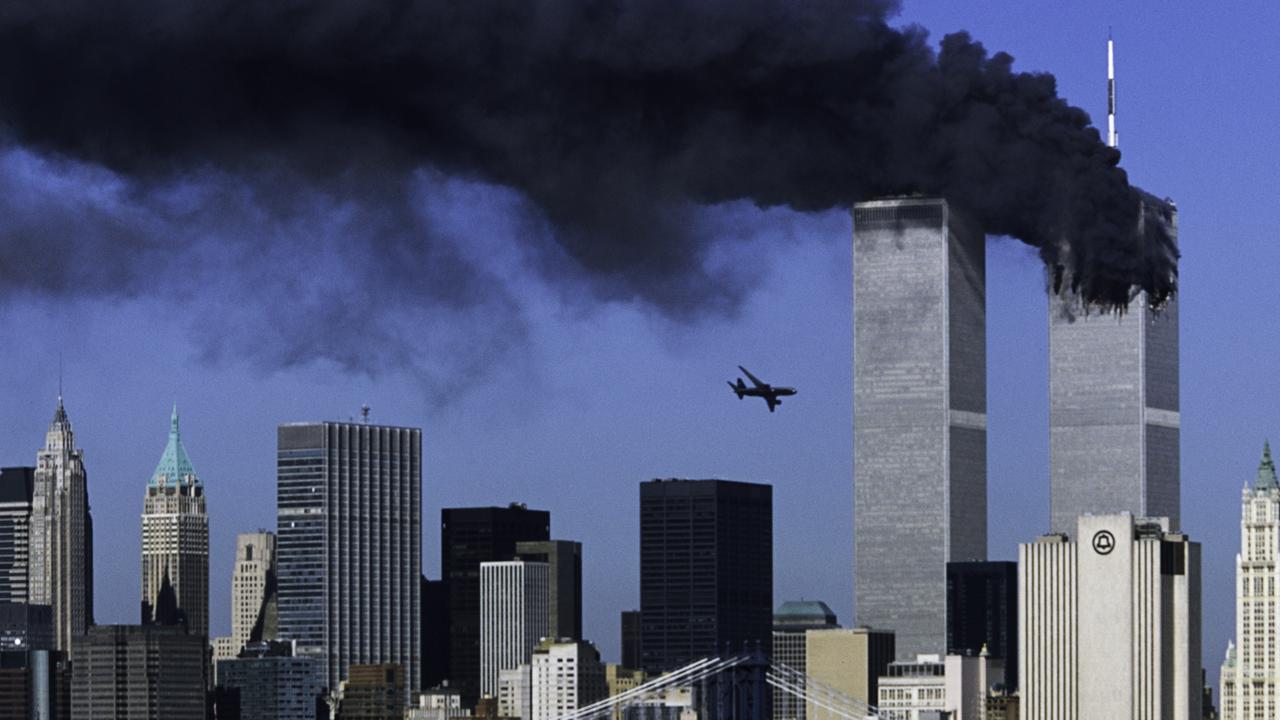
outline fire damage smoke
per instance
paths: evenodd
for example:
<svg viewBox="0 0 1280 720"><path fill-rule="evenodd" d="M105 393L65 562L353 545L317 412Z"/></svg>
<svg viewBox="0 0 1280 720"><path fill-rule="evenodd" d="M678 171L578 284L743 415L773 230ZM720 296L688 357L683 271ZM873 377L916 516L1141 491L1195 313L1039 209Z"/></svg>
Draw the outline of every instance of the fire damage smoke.
<svg viewBox="0 0 1280 720"><path fill-rule="evenodd" d="M678 316L733 302L741 288L706 267L714 229L691 219L701 208L735 200L816 212L891 193L941 195L969 209L990 234L1013 236L1037 248L1045 262L1092 306L1122 309L1138 288L1159 305L1176 290L1176 248L1159 223L1139 224L1140 196L1083 111L1058 98L1052 75L1014 72L1010 55L989 53L963 33L946 36L935 52L919 27L891 27L897 4L884 0L555 0L377 0L277 0L272 2L140 0L10 0L0 13L0 134L32 159L119 182L113 202L92 222L77 208L50 207L42 220L0 220L0 285L55 296L69 292L145 293L158 263L203 242L167 234L193 212L203 216L205 244L218 242L222 212L173 210L173 188L209 187L249 225L255 216L276 229L313 201L282 190L282 179L381 221L351 223L330 243L350 272L390 277L409 302L466 304L502 293L490 279L458 279L470 267L439 247L430 222L393 223L418 197L402 188L422 171L511 189L570 264L604 296L644 300ZM310 249L307 232L263 232L264 256ZM421 279L404 269L417 261L444 265ZM59 241L69 250L51 258L41 247ZM42 256L43 272L32 277L30 256ZM59 235L82 227L95 241ZM75 221L57 220L57 213L79 212Z"/></svg>

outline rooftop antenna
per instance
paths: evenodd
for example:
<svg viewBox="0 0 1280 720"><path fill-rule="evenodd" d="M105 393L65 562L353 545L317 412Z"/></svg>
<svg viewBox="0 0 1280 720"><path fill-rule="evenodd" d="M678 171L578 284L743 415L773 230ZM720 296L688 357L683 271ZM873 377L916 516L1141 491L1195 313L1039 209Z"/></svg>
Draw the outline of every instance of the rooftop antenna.
<svg viewBox="0 0 1280 720"><path fill-rule="evenodd" d="M369 424L369 420L370 406L364 403L361 407L362 424L367 425Z"/></svg>
<svg viewBox="0 0 1280 720"><path fill-rule="evenodd" d="M1115 74L1114 65L1114 43L1111 36L1111 30L1109 26L1107 46L1108 50L1108 147L1118 148L1118 137L1115 120L1116 108Z"/></svg>

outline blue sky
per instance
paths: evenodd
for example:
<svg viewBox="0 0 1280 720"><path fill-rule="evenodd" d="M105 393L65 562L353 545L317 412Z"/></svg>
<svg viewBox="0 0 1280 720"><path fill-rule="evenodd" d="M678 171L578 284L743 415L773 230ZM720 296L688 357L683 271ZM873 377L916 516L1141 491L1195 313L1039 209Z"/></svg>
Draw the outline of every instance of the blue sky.
<svg viewBox="0 0 1280 720"><path fill-rule="evenodd" d="M214 635L229 631L229 588L235 533L274 526L274 427L281 422L354 417L366 402L375 421L424 427L424 571L439 576L439 508L521 501L552 512L553 536L584 542L586 633L611 658L618 656L618 611L638 606L638 482L653 477L721 477L775 485L775 602L802 597L826 600L847 625L852 619L851 296L850 222L844 212L807 215L735 205L717 209L722 236L710 262L734 264L757 279L737 313L674 322L641 305L587 300L585 287L545 285L516 241L528 228L510 191L424 173L417 186L433 222L462 253L482 259L512 300L495 315L443 311L420 315L391 304L350 352L374 355L407 345L413 354L360 374L330 361L265 357L249 342L220 343L219 338L250 337L279 318L331 317L302 287L296 306L243 308L243 284L270 278L240 275L236 262L157 268L148 292L55 300L19 294L0 307L0 333L7 347L0 383L0 465L31 464L54 409L59 353L65 358L65 402L86 458L96 530L97 615L100 622L137 622L140 516L145 483L164 447L170 404L179 404L186 446L207 488L211 538L211 625ZM966 29L990 49L1013 53L1017 69L1053 72L1061 94L1105 124L1105 42L1108 26L1116 39L1122 163L1138 186L1176 201L1180 209L1183 527L1204 545L1204 649L1211 680L1233 627L1233 558L1238 548L1239 490L1253 475L1263 439L1276 432L1275 344L1279 329L1272 271L1280 257L1270 229L1276 226L1278 87L1263 69L1275 67L1280 10L1264 3L1238 3L1229 14L1209 4L1024 2L907 2L898 22L920 23L936 42L945 32ZM1048 523L1046 305L1039 259L1018 241L994 238L988 244L990 550L993 559L1010 559ZM127 203L129 196L106 179L8 153L3 166L9 183L70 183L84 203ZM759 401L737 401L723 385L739 365L801 391L771 416ZM314 257L276 259L313 265L320 279L339 261L321 245Z"/></svg>

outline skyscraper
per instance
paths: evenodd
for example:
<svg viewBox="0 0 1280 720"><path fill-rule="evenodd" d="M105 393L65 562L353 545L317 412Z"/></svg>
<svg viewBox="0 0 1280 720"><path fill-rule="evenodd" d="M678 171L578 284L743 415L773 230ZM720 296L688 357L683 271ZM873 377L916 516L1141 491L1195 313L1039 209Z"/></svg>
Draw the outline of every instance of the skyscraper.
<svg viewBox="0 0 1280 720"><path fill-rule="evenodd" d="M637 670L643 667L641 647L641 613L637 610L621 611L620 618L621 652L621 665L627 669Z"/></svg>
<svg viewBox="0 0 1280 720"><path fill-rule="evenodd" d="M522 504L513 503L506 507L446 508L441 511L441 575L447 586L449 609L449 678L452 686L458 688L464 707L474 707L480 691L480 566L482 562L511 560L515 557L516 543L522 541L544 541L550 538L550 515L547 511L531 510Z"/></svg>
<svg viewBox="0 0 1280 720"><path fill-rule="evenodd" d="M0 602L15 602L24 603L28 601L30 538L30 526L35 468L25 467L0 468Z"/></svg>
<svg viewBox="0 0 1280 720"><path fill-rule="evenodd" d="M564 540L522 541L516 544L516 557L523 560L548 563L550 581L548 636L559 639L582 640L582 546L580 542Z"/></svg>
<svg viewBox="0 0 1280 720"><path fill-rule="evenodd" d="M141 596L143 623L154 622L158 595L166 581L172 586L179 610L185 618L188 631L196 635L208 636L208 526L202 482L196 474L181 439L176 405L172 413L167 445L147 487L142 518L142 557Z"/></svg>
<svg viewBox="0 0 1280 720"><path fill-rule="evenodd" d="M534 646L548 634L549 606L549 567L546 562L509 561L480 563L481 587L480 637L481 659L480 690L482 694L497 697L499 672L529 663Z"/></svg>
<svg viewBox="0 0 1280 720"><path fill-rule="evenodd" d="M785 601L773 615L772 656L773 662L792 668L803 675L807 672L806 633L810 630L839 628L836 616L824 601ZM773 699L773 720L804 720L806 715L805 700L788 693L776 693Z"/></svg>
<svg viewBox="0 0 1280 720"><path fill-rule="evenodd" d="M42 449L38 451L32 498L30 564L30 603L53 606L56 649L68 654L72 651L74 639L84 634L92 619L92 549L86 477L82 451L75 448L73 432L60 395L57 407Z"/></svg>
<svg viewBox="0 0 1280 720"><path fill-rule="evenodd" d="M1019 644L1021 715L1025 720L1087 719L1092 720L1131 720L1135 718L1196 718L1201 708L1201 662L1200 545L1169 529L1168 519L1115 515L1080 516L1072 540L1055 533L1019 547Z"/></svg>
<svg viewBox="0 0 1280 720"><path fill-rule="evenodd" d="M352 664L396 663L402 667L407 691L416 691L420 673L421 487L421 429L333 422L282 424L278 429L277 544L279 636L296 641L298 656L316 658L326 687L336 690Z"/></svg>
<svg viewBox="0 0 1280 720"><path fill-rule="evenodd" d="M232 645L238 650L247 643L261 612L268 584L275 582L276 564L276 535L270 532L259 531L254 533L242 533L237 536L237 546L235 566L233 570L231 603L232 607Z"/></svg>
<svg viewBox="0 0 1280 720"><path fill-rule="evenodd" d="M1017 562L953 562L947 564L947 655L977 656L983 653L1004 661L1004 684L1011 691L1017 687L1018 639L1017 632L1018 608Z"/></svg>
<svg viewBox="0 0 1280 720"><path fill-rule="evenodd" d="M1276 588L1280 577L1280 552L1277 547L1280 542L1280 484L1268 445L1264 446L1263 456L1252 489L1246 486L1242 492L1240 532L1240 551L1236 557L1236 643L1229 644L1220 677L1221 720L1251 720L1258 717L1273 718L1280 716L1280 661L1278 657L1280 612L1280 591Z"/></svg>
<svg viewBox="0 0 1280 720"><path fill-rule="evenodd" d="M911 661L919 654L944 652L946 637L946 563L953 560L986 560L986 410L985 257L983 232L943 199L913 198L862 202L854 207L854 551L855 613L858 624L895 632L898 658Z"/></svg>
<svg viewBox="0 0 1280 720"><path fill-rule="evenodd" d="M652 675L678 668L700 658L758 648L768 655L772 628L772 486L722 480L657 479L640 484L640 572L643 669Z"/></svg>
<svg viewBox="0 0 1280 720"><path fill-rule="evenodd" d="M1130 512L1136 516L1167 517L1173 530L1179 528L1180 506L1179 322L1176 298L1158 312L1151 308L1145 293L1139 293L1123 315L1087 313L1073 296L1050 295L1049 309L1050 454L1051 466L1051 532L1072 533L1079 515ZM1146 194L1137 223L1162 223L1176 240L1177 218L1173 205Z"/></svg>
<svg viewBox="0 0 1280 720"><path fill-rule="evenodd" d="M71 720L203 720L205 716L205 638L188 633L179 627L150 625L103 625L90 628L87 635L79 639L72 657Z"/></svg>

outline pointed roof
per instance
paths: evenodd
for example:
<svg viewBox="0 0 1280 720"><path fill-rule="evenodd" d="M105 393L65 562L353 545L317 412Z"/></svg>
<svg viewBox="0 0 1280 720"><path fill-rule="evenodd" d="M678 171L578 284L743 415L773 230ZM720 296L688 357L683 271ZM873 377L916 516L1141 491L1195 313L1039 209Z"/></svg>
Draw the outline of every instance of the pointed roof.
<svg viewBox="0 0 1280 720"><path fill-rule="evenodd" d="M1259 490L1276 489L1280 489L1280 481L1277 480L1277 473L1276 468L1271 456L1271 452L1269 446L1269 442L1264 442L1264 448L1262 458L1257 472L1257 476L1255 482L1255 489Z"/></svg>
<svg viewBox="0 0 1280 720"><path fill-rule="evenodd" d="M68 423L68 417L64 406L62 394L58 394L58 402L54 417L52 421L53 425Z"/></svg>
<svg viewBox="0 0 1280 720"><path fill-rule="evenodd" d="M180 437L179 415L175 404L172 412L168 443L152 477L150 481L150 486L191 484L200 485L200 481L196 474Z"/></svg>

